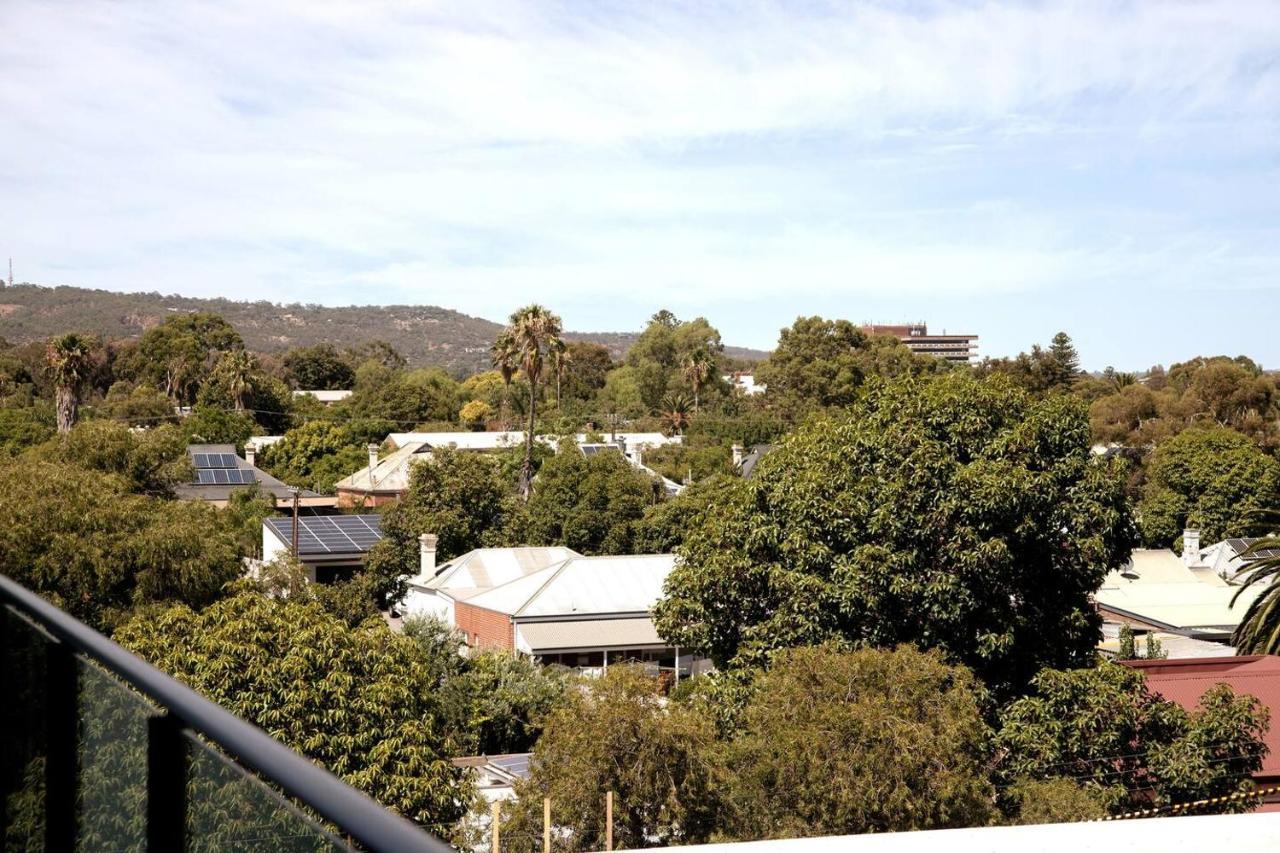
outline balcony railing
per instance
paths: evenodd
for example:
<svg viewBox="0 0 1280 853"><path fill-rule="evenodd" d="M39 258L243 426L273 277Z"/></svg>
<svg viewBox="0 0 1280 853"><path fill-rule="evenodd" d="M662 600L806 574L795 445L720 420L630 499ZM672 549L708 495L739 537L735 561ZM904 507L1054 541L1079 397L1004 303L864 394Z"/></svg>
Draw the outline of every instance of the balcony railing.
<svg viewBox="0 0 1280 853"><path fill-rule="evenodd" d="M250 724L208 700L4 576L0 575L0 838L0 850L235 851L322 850L449 851L448 845L388 810Z"/></svg>

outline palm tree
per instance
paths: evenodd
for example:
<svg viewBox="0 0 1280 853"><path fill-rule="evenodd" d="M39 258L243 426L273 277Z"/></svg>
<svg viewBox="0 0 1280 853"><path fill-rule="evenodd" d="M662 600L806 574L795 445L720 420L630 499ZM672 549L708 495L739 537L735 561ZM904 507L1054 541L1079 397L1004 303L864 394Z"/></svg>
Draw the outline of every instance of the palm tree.
<svg viewBox="0 0 1280 853"><path fill-rule="evenodd" d="M523 372L530 390L525 445L525 456L520 473L520 488L523 498L527 501L531 494L533 474L533 449L536 414L537 386L544 367L556 347L560 345L561 319L541 305L533 304L520 309L512 314L508 325L501 333L491 349L494 366L499 370L507 386L518 371Z"/></svg>
<svg viewBox="0 0 1280 853"><path fill-rule="evenodd" d="M699 398L700 390L705 384L714 366L710 357L704 349L698 348L684 360L682 368L683 377L690 383L693 391L693 410L696 415L699 409Z"/></svg>
<svg viewBox="0 0 1280 853"><path fill-rule="evenodd" d="M555 395L557 410L561 405L561 386L568 364L572 362L572 357L564 341L560 338L556 338L550 348L550 356L552 363L556 382Z"/></svg>
<svg viewBox="0 0 1280 853"><path fill-rule="evenodd" d="M245 407L245 397L252 388L257 367L257 362L253 355L241 349L224 352L214 371L226 386L233 399L235 411L242 412Z"/></svg>
<svg viewBox="0 0 1280 853"><path fill-rule="evenodd" d="M1280 654L1280 536L1270 535L1257 540L1241 555L1246 558L1255 557L1248 565L1248 576L1232 598L1232 607L1245 589L1264 582L1266 587L1249 606L1233 634L1232 643L1238 654Z"/></svg>
<svg viewBox="0 0 1280 853"><path fill-rule="evenodd" d="M689 426L689 410L690 406L688 398L682 393L667 394L663 399L660 416L664 426L669 434L683 435L683 430Z"/></svg>
<svg viewBox="0 0 1280 853"><path fill-rule="evenodd" d="M93 338L77 333L68 333L51 340L47 349L46 358L52 373L55 387L57 428L60 434L70 431L77 421L80 390L93 366L92 352L94 345Z"/></svg>

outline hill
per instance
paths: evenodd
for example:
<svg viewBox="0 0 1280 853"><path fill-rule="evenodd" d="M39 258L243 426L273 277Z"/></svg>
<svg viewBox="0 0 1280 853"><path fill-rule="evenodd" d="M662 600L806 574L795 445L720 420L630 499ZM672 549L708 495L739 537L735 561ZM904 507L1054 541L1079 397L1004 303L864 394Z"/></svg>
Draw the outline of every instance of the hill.
<svg viewBox="0 0 1280 853"><path fill-rule="evenodd" d="M327 343L343 348L374 340L385 340L402 353L412 366L440 366L460 375L487 368L489 347L501 327L494 322L434 306L327 306L196 298L155 293L123 293L67 286L47 287L26 283L0 289L0 336L16 344L40 340L71 330L90 332L109 339L135 338L170 315L183 312L208 311L221 315L236 328L252 351L277 352L294 347ZM568 332L568 339L596 341L608 347L617 359L622 356L638 336L637 332ZM735 359L758 360L767 354L761 351L727 346L726 353Z"/></svg>

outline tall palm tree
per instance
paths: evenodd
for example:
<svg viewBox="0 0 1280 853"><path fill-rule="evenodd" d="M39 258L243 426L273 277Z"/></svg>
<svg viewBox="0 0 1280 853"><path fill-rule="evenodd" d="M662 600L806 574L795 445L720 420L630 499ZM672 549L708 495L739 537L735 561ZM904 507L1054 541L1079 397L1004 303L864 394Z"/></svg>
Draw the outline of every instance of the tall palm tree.
<svg viewBox="0 0 1280 853"><path fill-rule="evenodd" d="M691 385L693 393L693 410L696 415L698 411L700 390L708 380L714 365L708 353L703 348L699 348L685 358L682 367L683 378Z"/></svg>
<svg viewBox="0 0 1280 853"><path fill-rule="evenodd" d="M560 318L541 305L533 304L518 310L511 315L508 326L502 331L491 349L493 364L500 372L508 386L518 370L523 373L528 383L530 392L525 443L525 457L521 468L520 487L523 498L527 501L531 494L533 474L533 451L536 414L537 388L544 366L559 343L562 327Z"/></svg>
<svg viewBox="0 0 1280 853"><path fill-rule="evenodd" d="M555 377L555 397L557 410L561 405L561 389L563 380L567 367L573 360L565 342L557 337L550 348L550 355Z"/></svg>
<svg viewBox="0 0 1280 853"><path fill-rule="evenodd" d="M67 333L50 341L46 354L47 362L51 370L55 387L57 428L60 434L70 431L77 421L80 391L93 366L92 352L95 342L88 336L76 333Z"/></svg>
<svg viewBox="0 0 1280 853"><path fill-rule="evenodd" d="M235 411L240 412L244 410L246 396L252 388L258 365L254 356L243 349L229 350L221 356L215 369L216 374L226 386L233 399Z"/></svg>
<svg viewBox="0 0 1280 853"><path fill-rule="evenodd" d="M1233 634L1232 643L1238 654L1280 654L1280 536L1270 535L1257 540L1241 555L1246 558L1255 557L1249 564L1248 575L1232 599L1232 607L1245 590L1254 585L1265 583L1265 587L1249 606Z"/></svg>

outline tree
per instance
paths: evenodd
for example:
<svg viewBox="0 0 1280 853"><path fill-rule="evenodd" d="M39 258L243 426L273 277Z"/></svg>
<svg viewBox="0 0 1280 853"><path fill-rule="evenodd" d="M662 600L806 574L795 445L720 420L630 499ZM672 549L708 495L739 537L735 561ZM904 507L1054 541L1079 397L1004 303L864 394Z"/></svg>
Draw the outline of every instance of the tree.
<svg viewBox="0 0 1280 853"><path fill-rule="evenodd" d="M326 420L313 420L286 432L280 441L263 449L259 465L286 483L325 493L332 493L336 482L367 463L367 450L346 425Z"/></svg>
<svg viewBox="0 0 1280 853"><path fill-rule="evenodd" d="M110 630L134 607L155 602L185 602L200 608L220 597L224 586L242 572L235 535L224 523L219 511L205 504L168 501L129 493L129 482L121 475L96 472L75 465L24 458L0 468L0 571L95 628Z"/></svg>
<svg viewBox="0 0 1280 853"><path fill-rule="evenodd" d="M186 452L186 437L177 427L167 425L141 432L134 432L124 424L106 421L88 421L78 425L69 432L32 452L33 456L86 469L120 476L130 492L170 498L175 484L191 481L193 474Z"/></svg>
<svg viewBox="0 0 1280 853"><path fill-rule="evenodd" d="M709 654L720 668L762 663L777 649L834 640L885 647L907 642L948 652L1001 692L1019 689L1044 665L1084 665L1093 659L1100 623L1089 598L1107 573L1127 560L1133 538L1121 464L1093 458L1083 404L1065 397L1036 401L1001 377L983 380L955 370L929 380L875 381L850 412L812 421L787 437L757 466L756 475L725 495L713 519L686 533L680 560L655 611L659 631L670 643Z"/></svg>
<svg viewBox="0 0 1280 853"><path fill-rule="evenodd" d="M1094 668L1064 671L1044 670L1032 681L1032 694L1013 701L1002 710L996 744L1000 760L996 778L1008 780L1068 778L1092 793L1113 813L1246 792L1254 787L1249 777L1260 768L1267 748L1263 740L1268 724L1268 710L1251 695L1236 696L1227 685L1216 685L1202 696L1195 712L1150 693L1140 670L1105 662ZM1218 811L1247 811L1256 805L1246 799L1223 803Z"/></svg>
<svg viewBox="0 0 1280 853"><path fill-rule="evenodd" d="M1005 800L1012 824L1027 825L1074 822L1098 820L1107 816L1107 809L1102 798L1097 792L1082 786L1067 778L1056 777L1042 780L1024 779L1012 784L1005 792Z"/></svg>
<svg viewBox="0 0 1280 853"><path fill-rule="evenodd" d="M1246 556L1254 557L1240 587L1232 598L1232 607L1247 588L1263 585L1262 591L1249 605L1233 634L1232 643L1238 654L1280 654L1280 582L1276 582L1280 573L1280 545L1280 535L1259 538L1246 552ZM1261 556L1269 552L1271 556Z"/></svg>
<svg viewBox="0 0 1280 853"><path fill-rule="evenodd" d="M604 387L606 376L615 366L609 349L601 344L585 341L572 341L567 346L567 369L562 389L564 396L569 399L584 401L591 400L600 389Z"/></svg>
<svg viewBox="0 0 1280 853"><path fill-rule="evenodd" d="M134 378L152 383L181 404L189 404L195 397L197 390L220 353L233 349L243 349L243 341L233 327L217 314L198 312L170 317L144 333L131 357L121 366L122 372Z"/></svg>
<svg viewBox="0 0 1280 853"><path fill-rule="evenodd" d="M503 651L485 651L472 655L457 676L443 682L442 697L454 722L453 740L462 754L483 754L492 755L523 752L533 750L549 714L566 702L572 683L568 670L562 667L544 666L526 657Z"/></svg>
<svg viewBox="0 0 1280 853"><path fill-rule="evenodd" d="M251 354L243 350L230 350L220 356L214 368L214 375L225 387L231 396L235 412L243 412L245 408L245 400L253 387L258 369L257 359Z"/></svg>
<svg viewBox="0 0 1280 853"><path fill-rule="evenodd" d="M383 513L381 527L384 538L371 549L366 565L368 571L382 579L385 594L390 601L398 601L405 594L400 578L417 575L420 557L418 536L429 533L436 535L438 560L447 560L484 545L498 544L502 541L513 506L511 487L501 476L498 461L486 454L462 452L443 448L432 451L431 458L411 466L408 489L402 498Z"/></svg>
<svg viewBox="0 0 1280 853"><path fill-rule="evenodd" d="M991 789L984 770L988 732L980 711L981 687L968 670L943 663L941 656L904 646L892 651L870 650L843 652L831 647L794 648L779 655L758 683L746 709L743 726L728 746L728 822L730 835L743 839L836 835L982 825L991 819Z"/></svg>
<svg viewBox="0 0 1280 853"><path fill-rule="evenodd" d="M662 401L660 413L664 431L671 435L682 435L690 422L690 402L682 393L667 394Z"/></svg>
<svg viewBox="0 0 1280 853"><path fill-rule="evenodd" d="M715 516L724 500L738 488L740 481L736 476L723 474L695 481L678 495L647 508L635 526L632 541L633 548L639 553L670 553L683 544L687 532L699 528Z"/></svg>
<svg viewBox="0 0 1280 853"><path fill-rule="evenodd" d="M632 552L634 529L647 508L656 502L654 482L651 477L631 466L620 453L606 452L585 456L571 440L566 440L555 455L544 462L539 472L538 488L528 503L513 534L515 538L533 544L566 546L585 554L623 554Z"/></svg>
<svg viewBox="0 0 1280 853"><path fill-rule="evenodd" d="M93 365L93 352L96 342L90 337L76 333L68 333L53 339L48 345L47 360L53 379L56 396L57 428L60 433L67 433L77 422L80 390Z"/></svg>
<svg viewBox="0 0 1280 853"><path fill-rule="evenodd" d="M339 413L388 421L405 431L417 424L432 422L453 422L459 406L459 384L443 371L437 368L418 369L407 374L397 374L379 366L366 365L360 369L353 394L336 409Z"/></svg>
<svg viewBox="0 0 1280 853"><path fill-rule="evenodd" d="M494 418L497 414L491 405L482 400L474 399L463 405L459 413L459 418L463 425L478 431L483 431L486 423Z"/></svg>
<svg viewBox="0 0 1280 853"><path fill-rule="evenodd" d="M693 410L696 415L699 408L699 394L715 366L714 362L705 350L699 348L686 357L682 365L683 378L690 384L693 395Z"/></svg>
<svg viewBox="0 0 1280 853"><path fill-rule="evenodd" d="M551 798L553 831L560 848L574 851L599 850L605 847L605 792L614 791L614 844L621 849L697 843L708 839L716 818L714 765L708 758L714 742L714 731L705 719L680 706L663 701L656 681L634 667L611 666L606 675L582 690L571 691L565 704L550 714L543 734L535 746L530 776L516 784L517 802L508 828L513 836L541 834L543 797Z"/></svg>
<svg viewBox="0 0 1280 853"><path fill-rule="evenodd" d="M350 389L354 383L355 373L353 366L331 344L321 344L316 346L296 348L285 354L282 361L288 381L292 388L310 390L331 390Z"/></svg>
<svg viewBox="0 0 1280 853"><path fill-rule="evenodd" d="M465 785L443 751L443 741L430 685L422 678L415 642L395 634L376 619L351 629L316 604L292 598L273 599L247 591L197 612L184 605L143 613L116 631L116 641L238 716L253 723L391 809L445 836L461 814Z"/></svg>
<svg viewBox="0 0 1280 853"><path fill-rule="evenodd" d="M1064 332L1060 331L1052 338L1048 353L1052 366L1051 384L1060 389L1068 389L1081 376L1078 353L1070 337Z"/></svg>
<svg viewBox="0 0 1280 853"><path fill-rule="evenodd" d="M537 390L544 366L550 358L552 352L560 346L561 319L541 305L533 304L518 310L511 315L509 324L502 332L492 348L493 363L502 373L504 380L509 384L517 371L522 372L530 390L525 446L526 450L519 486L524 499L528 501L532 492L534 430L536 418Z"/></svg>
<svg viewBox="0 0 1280 853"><path fill-rule="evenodd" d="M1147 465L1147 481L1137 508L1143 537L1152 547L1168 547L1178 540L1186 527L1197 527L1205 541L1213 542L1229 536L1244 534L1255 515L1270 507L1280 505L1280 462L1259 449L1251 440L1233 430L1214 426L1186 430L1157 447Z"/></svg>

